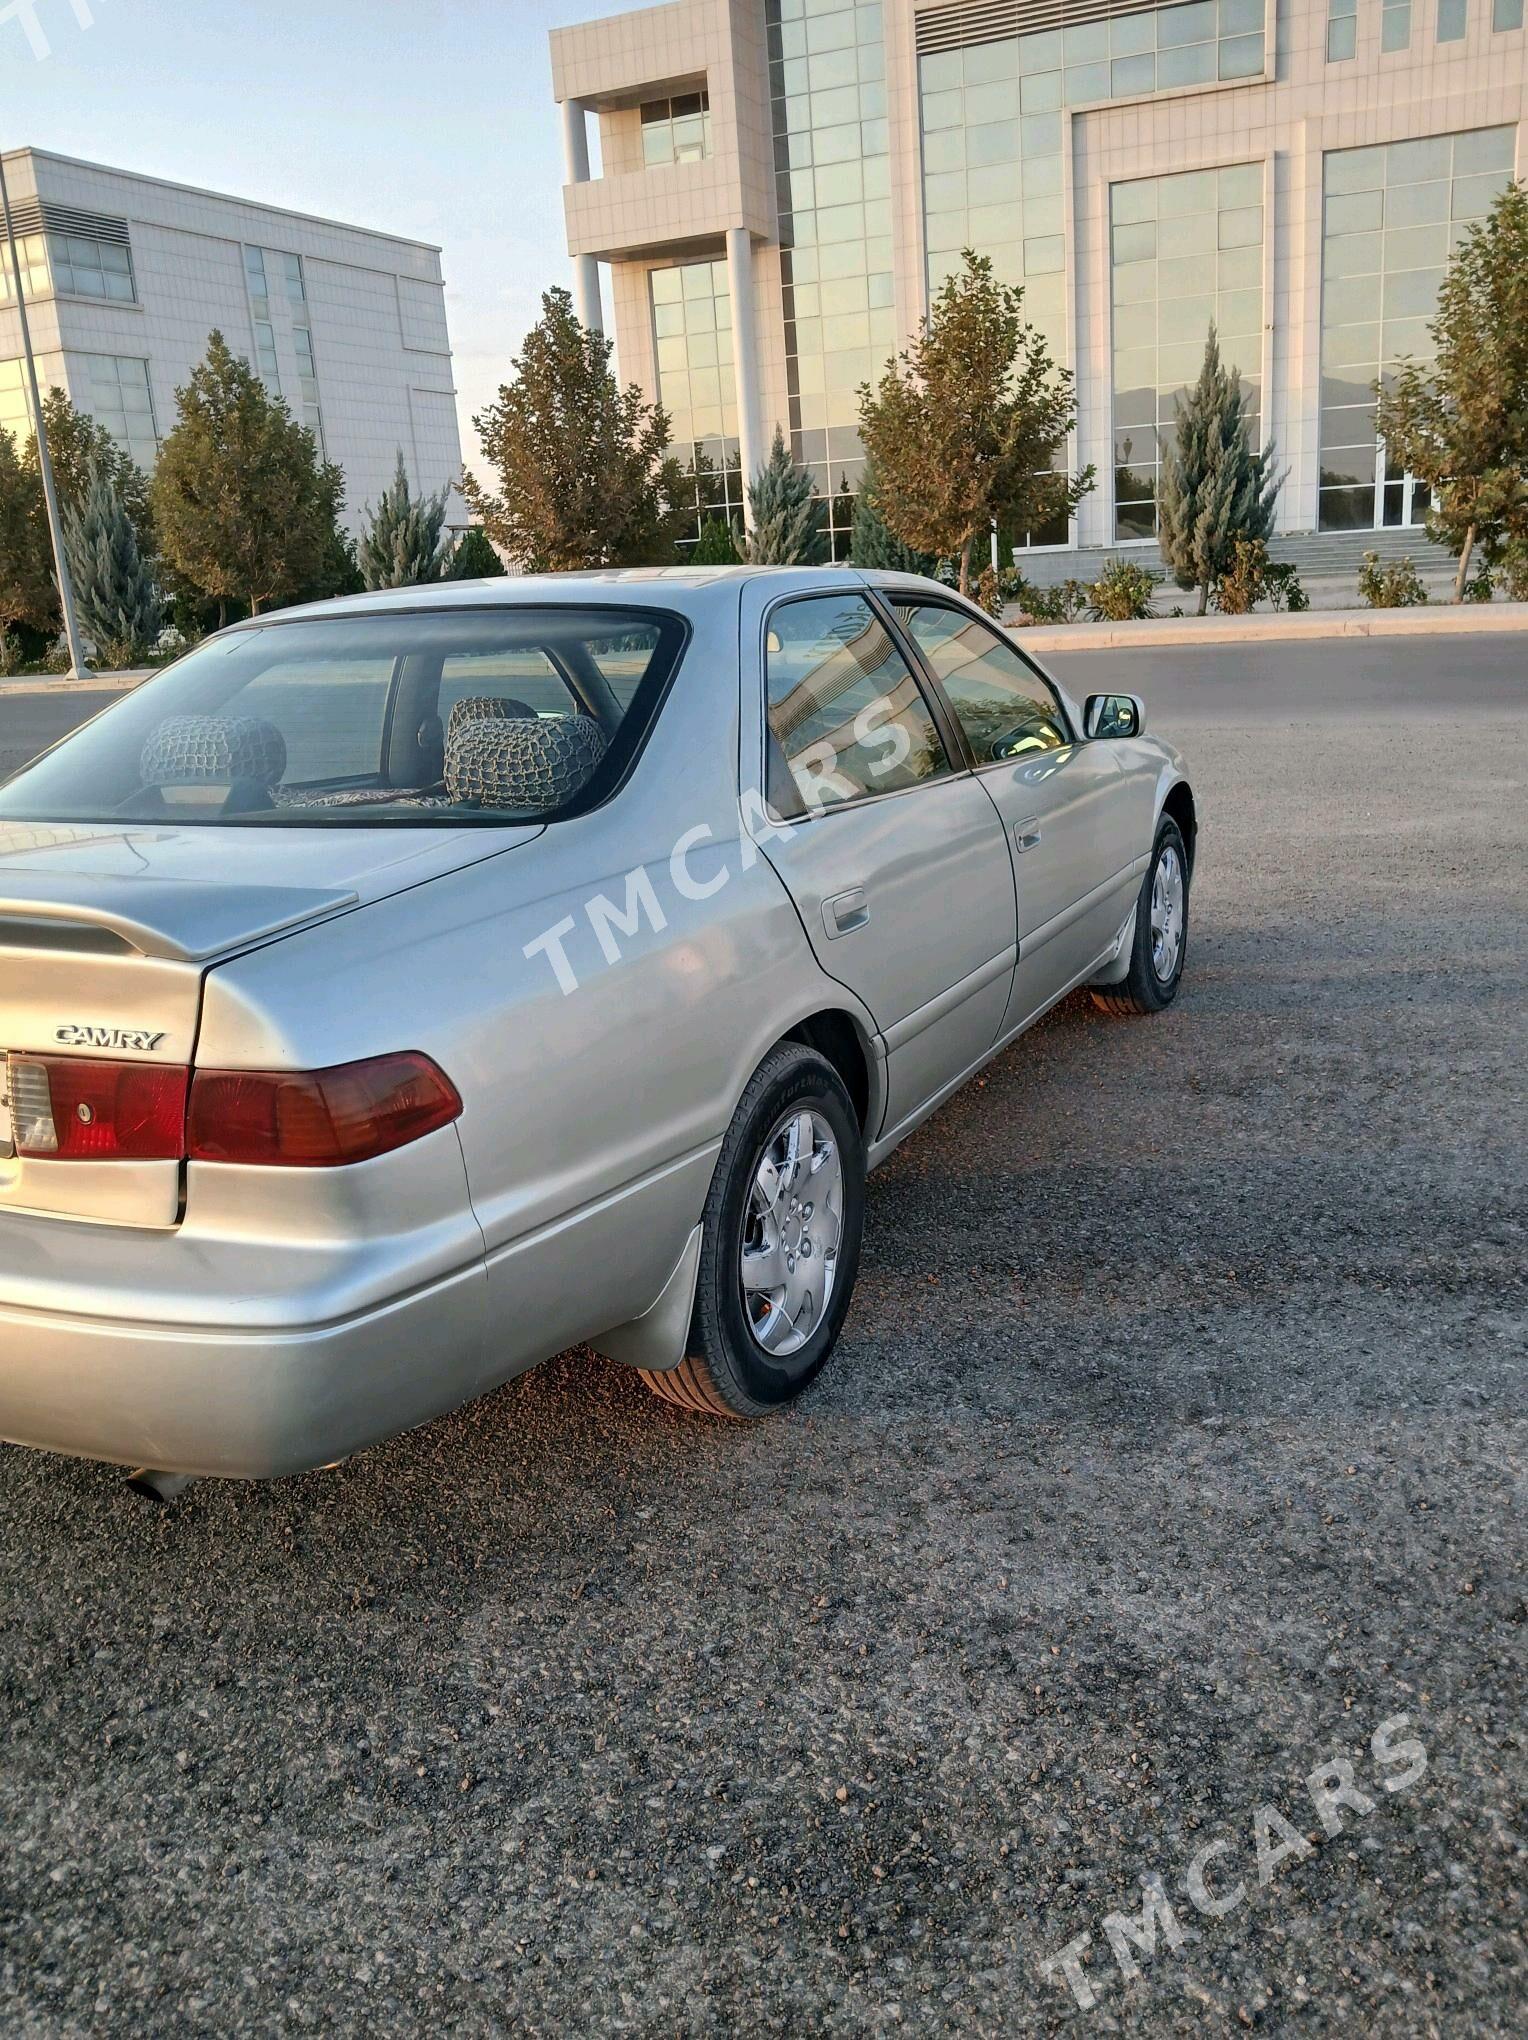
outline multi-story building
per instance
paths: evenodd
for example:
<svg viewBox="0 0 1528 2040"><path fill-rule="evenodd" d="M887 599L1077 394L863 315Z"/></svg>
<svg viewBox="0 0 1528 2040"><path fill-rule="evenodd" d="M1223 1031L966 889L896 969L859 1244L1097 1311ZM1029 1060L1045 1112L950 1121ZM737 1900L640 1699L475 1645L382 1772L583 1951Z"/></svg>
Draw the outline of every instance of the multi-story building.
<svg viewBox="0 0 1528 2040"><path fill-rule="evenodd" d="M175 417L175 392L203 356L214 328L250 363L346 474L346 518L353 527L391 480L400 448L415 485L431 491L456 484L461 458L439 251L436 247L33 150L20 150L4 158L41 385L59 387L107 427L138 464L149 470ZM8 251L0 250L0 427L24 438L32 431Z"/></svg>
<svg viewBox="0 0 1528 2040"><path fill-rule="evenodd" d="M1094 548L1153 542L1159 453L1179 393L1196 377L1211 321L1247 385L1255 430L1273 434L1288 474L1278 506L1281 531L1350 533L1355 551L1378 531L1421 523L1424 495L1376 441L1373 387L1401 355L1426 355L1427 323L1451 248L1523 165L1528 66L1521 0L781 0L677 0L553 34L554 87L566 124L568 238L582 316L599 321L601 264L609 264L620 363L671 411L679 444L709 461L702 500L731 507L778 421L830 504L838 547L861 462L857 393L911 333L967 247L990 257L1077 381L1073 469L1093 465L1098 479L1068 528L1028 533L1029 544Z"/></svg>

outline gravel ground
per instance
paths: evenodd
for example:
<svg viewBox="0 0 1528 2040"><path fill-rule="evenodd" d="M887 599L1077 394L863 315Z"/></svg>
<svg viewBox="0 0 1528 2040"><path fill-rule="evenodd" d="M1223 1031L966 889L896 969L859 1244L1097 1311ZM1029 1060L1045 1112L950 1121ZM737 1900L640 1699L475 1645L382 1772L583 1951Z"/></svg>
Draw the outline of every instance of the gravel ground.
<svg viewBox="0 0 1528 2040"><path fill-rule="evenodd" d="M1189 750L1207 812L1188 981L1168 1016L1130 1024L1071 1001L948 1106L876 1178L861 1286L838 1359L798 1413L755 1430L684 1420L592 1354L570 1354L460 1414L333 1472L260 1488L205 1484L156 1514L100 1467L0 1452L0 2026L11 2033L494 2030L640 2034L1284 2030L1460 2035L1521 2031L1528 1988L1523 1942L1524 1395L1525 727L1520 640L1409 647L1268 648L1230 677L1214 652L1065 662L1076 688L1127 676ZM1122 1978L1103 1925L1159 1871L1184 1934ZM1304 1776L1341 1756L1374 1806L1319 1823ZM1183 1892L1192 1857L1220 1837L1210 1892L1246 1895L1219 1917ZM1253 1828L1267 1805L1291 1822L1284 1860L1258 1885ZM1427 1767L1370 1756L1376 1724L1404 1713ZM1040 1966L1082 1933L1091 2011Z"/></svg>

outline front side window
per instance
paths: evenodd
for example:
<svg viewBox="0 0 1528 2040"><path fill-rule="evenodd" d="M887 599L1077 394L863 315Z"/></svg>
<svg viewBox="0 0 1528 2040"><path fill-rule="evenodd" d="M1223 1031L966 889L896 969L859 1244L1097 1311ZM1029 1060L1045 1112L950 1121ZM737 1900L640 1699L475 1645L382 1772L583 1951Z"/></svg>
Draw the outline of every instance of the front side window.
<svg viewBox="0 0 1528 2040"><path fill-rule="evenodd" d="M84 822L148 821L263 826L549 822L586 810L615 790L650 727L685 642L685 625L665 613L571 606L509 607L252 623L213 638L0 788L0 818Z"/></svg>
<svg viewBox="0 0 1528 2040"><path fill-rule="evenodd" d="M770 614L765 655L769 728L800 803L813 812L871 796L898 791L949 772L949 760L926 700L883 623L864 596L846 593L783 603ZM770 787L770 800L777 813L796 811L789 787Z"/></svg>
<svg viewBox="0 0 1528 2040"><path fill-rule="evenodd" d="M986 626L964 612L937 604L898 606L901 619L940 684L967 737L978 764L1056 749L1072 742L1062 707L1052 689L1019 655Z"/></svg>

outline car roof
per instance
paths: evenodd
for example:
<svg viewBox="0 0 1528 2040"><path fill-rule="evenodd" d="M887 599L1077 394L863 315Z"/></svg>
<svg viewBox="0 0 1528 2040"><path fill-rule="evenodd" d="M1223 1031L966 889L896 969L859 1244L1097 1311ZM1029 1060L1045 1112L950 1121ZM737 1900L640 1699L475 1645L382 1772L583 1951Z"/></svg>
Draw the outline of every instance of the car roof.
<svg viewBox="0 0 1528 2040"><path fill-rule="evenodd" d="M858 586L936 588L941 585L918 576L862 570L848 565L778 567L742 566L632 568L538 575L519 575L401 587L303 605L265 614L252 621L311 619L382 613L401 608L415 611L554 603L624 604L682 609L736 590L750 581L767 581L780 593L828 591Z"/></svg>

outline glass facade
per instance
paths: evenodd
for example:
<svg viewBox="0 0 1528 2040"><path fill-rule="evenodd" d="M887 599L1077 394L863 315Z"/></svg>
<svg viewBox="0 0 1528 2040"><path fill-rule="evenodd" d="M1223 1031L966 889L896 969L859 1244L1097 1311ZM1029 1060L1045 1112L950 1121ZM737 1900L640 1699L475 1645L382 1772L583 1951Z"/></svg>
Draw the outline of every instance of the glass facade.
<svg viewBox="0 0 1528 2040"><path fill-rule="evenodd" d="M18 358L13 360L0 360L0 430L10 433L19 452L32 436L31 415L25 380L25 364Z"/></svg>
<svg viewBox="0 0 1528 2040"><path fill-rule="evenodd" d="M52 286L44 237L41 233L17 236L23 288L28 300L51 294ZM0 303L10 302L14 297L13 282L14 269L8 244L0 233Z"/></svg>
<svg viewBox="0 0 1528 2040"><path fill-rule="evenodd" d="M900 342L893 306L893 260L882 7L836 0L766 0L792 449L826 501L835 556L847 553L852 497L864 468L858 427L860 385L876 383Z"/></svg>
<svg viewBox="0 0 1528 2040"><path fill-rule="evenodd" d="M1110 193L1111 284L1115 526L1116 539L1150 539L1155 533L1160 446L1173 429L1177 404L1199 376L1209 326L1215 324L1226 364L1241 369L1247 401L1249 437L1259 444L1263 313L1263 165L1254 163L1116 183Z"/></svg>
<svg viewBox="0 0 1528 2040"><path fill-rule="evenodd" d="M139 468L148 471L157 459L159 444L146 360L102 355L75 356L70 378L72 399L111 434Z"/></svg>
<svg viewBox="0 0 1528 2040"><path fill-rule="evenodd" d="M708 92L701 92L647 102L640 107L644 167L650 169L670 164L702 161L711 155L711 120Z"/></svg>
<svg viewBox="0 0 1528 2040"><path fill-rule="evenodd" d="M1333 530L1419 523L1426 508L1422 489L1385 457L1375 433L1375 385L1389 380L1402 356L1426 361L1432 351L1428 327L1450 252L1513 177L1514 128L1508 126L1327 153L1324 159L1324 198L1320 424L1320 529Z"/></svg>
<svg viewBox="0 0 1528 2040"><path fill-rule="evenodd" d="M1258 76L1264 72L1264 0L1193 0L1188 4L977 44L920 59L925 221L930 293L959 266L966 247L991 258L999 279L1025 285L1027 315L1044 334L1057 361L1066 361L1062 148L1064 108Z"/></svg>
<svg viewBox="0 0 1528 2040"><path fill-rule="evenodd" d="M648 276L660 400L672 423L675 455L695 475L695 534L707 514L739 519L743 508L743 479L740 467L730 288L726 261L717 259L655 269Z"/></svg>

